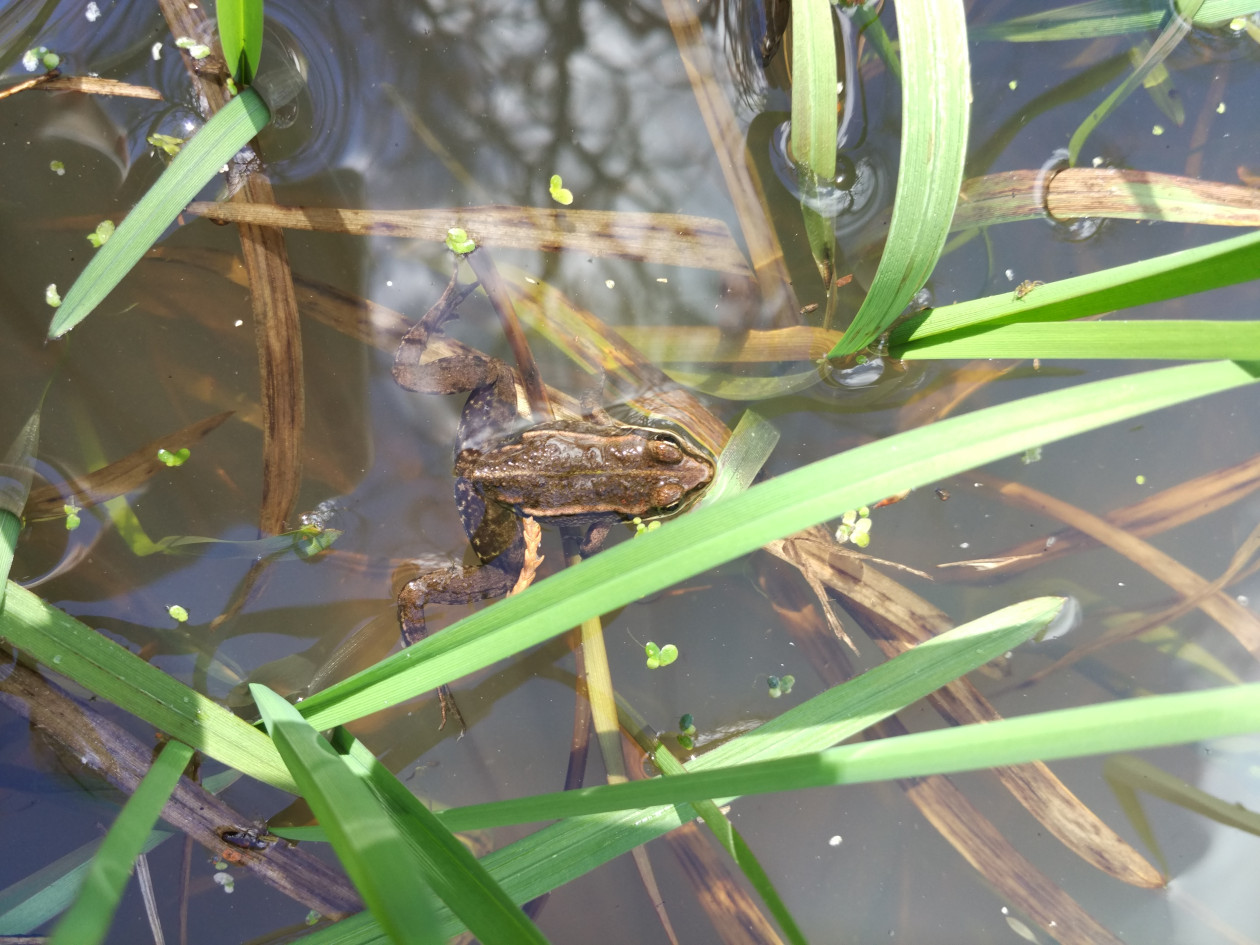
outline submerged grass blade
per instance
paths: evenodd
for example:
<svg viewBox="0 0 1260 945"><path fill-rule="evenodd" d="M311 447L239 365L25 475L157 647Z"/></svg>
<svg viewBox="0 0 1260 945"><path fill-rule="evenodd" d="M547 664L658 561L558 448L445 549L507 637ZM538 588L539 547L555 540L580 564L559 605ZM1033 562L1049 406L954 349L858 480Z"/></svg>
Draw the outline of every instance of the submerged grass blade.
<svg viewBox="0 0 1260 945"><path fill-rule="evenodd" d="M1068 163L1073 166L1077 165L1081 149L1091 133L1141 84L1147 75L1167 57L1190 31L1192 19L1202 5L1203 0L1186 0L1176 12L1140 64L1111 94L1091 112L1072 135L1068 148Z"/></svg>
<svg viewBox="0 0 1260 945"><path fill-rule="evenodd" d="M34 461L38 451L40 427L40 407L28 417L18 435L8 448L0 465L0 582L7 582L22 524L22 512L27 500L34 474ZM0 583L0 606L4 601L5 585Z"/></svg>
<svg viewBox="0 0 1260 945"><path fill-rule="evenodd" d="M829 355L833 357L854 353L868 346L897 319L916 292L925 284L938 258L949 231L960 188L968 135L971 90L965 15L961 0L943 0L929 5L897 4L896 9L903 75L901 159L888 240L868 294L848 330Z"/></svg>
<svg viewBox="0 0 1260 945"><path fill-rule="evenodd" d="M56 927L49 941L53 945L91 945L104 940L127 883L133 863L141 851L184 769L193 756L193 748L178 742L168 742L111 827L85 874L82 888L75 902Z"/></svg>
<svg viewBox="0 0 1260 945"><path fill-rule="evenodd" d="M67 484L55 483L31 491L23 514L29 521L40 521L64 517L64 504L69 501L84 509L90 508L103 501L144 487L154 476L170 468L159 456L159 450L164 449L173 452L194 447L209 433L233 416L233 411L225 411L153 440L122 458L77 477ZM101 454L95 443L84 458L93 466Z"/></svg>
<svg viewBox="0 0 1260 945"><path fill-rule="evenodd" d="M1087 0L981 27L973 31L975 41L1041 42L1067 40L1095 40L1103 37L1157 29L1168 19L1168 4L1129 0ZM1255 0L1205 0L1194 18L1195 25L1209 25L1256 12Z"/></svg>
<svg viewBox="0 0 1260 945"><path fill-rule="evenodd" d="M709 828L765 904L780 926L788 940L795 945L807 945L807 940L770 878L743 837L712 800L697 800L694 805ZM656 762L662 774L667 776L686 775L686 769L669 751L658 744Z"/></svg>
<svg viewBox="0 0 1260 945"><path fill-rule="evenodd" d="M756 486L711 508L696 511L623 545L608 550L452 626L303 702L301 711L319 728L342 724L475 671L559 633L593 615L603 613L746 553L770 541L887 496L1031 447L1189 399L1253 382L1252 372L1236 364L1214 361L1096 382L995 407L871 443Z"/></svg>
<svg viewBox="0 0 1260 945"><path fill-rule="evenodd" d="M270 118L267 107L256 93L247 89L213 116L183 148L157 181L145 194L92 259L66 295L51 323L49 337L58 338L76 326L114 289L184 208L227 162L267 124Z"/></svg>
<svg viewBox="0 0 1260 945"><path fill-rule="evenodd" d="M724 221L679 214L522 207L474 206L443 209L383 210L198 202L189 206L189 211L220 222L244 222L293 229L444 242L451 226L465 228L480 246L553 252L570 251L596 256L710 269L747 277L752 274Z"/></svg>

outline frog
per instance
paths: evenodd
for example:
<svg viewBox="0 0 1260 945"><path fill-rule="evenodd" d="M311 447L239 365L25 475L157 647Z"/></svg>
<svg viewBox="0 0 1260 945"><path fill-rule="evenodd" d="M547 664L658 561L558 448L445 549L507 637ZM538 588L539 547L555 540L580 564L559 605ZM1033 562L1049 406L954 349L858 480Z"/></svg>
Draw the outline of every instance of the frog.
<svg viewBox="0 0 1260 945"><path fill-rule="evenodd" d="M422 360L431 342L444 335L444 323L458 316L457 304L438 301L402 339L392 369L397 384L410 391L442 394L469 393L458 423L453 474L455 506L478 563L470 567L452 566L423 573L403 586L396 603L403 646L410 646L426 636L424 609L428 604L463 604L504 596L517 581L525 559L522 519L530 516L540 523L573 528L581 537L576 551L584 557L596 551L618 521L668 518L690 507L714 479L714 457L683 432L614 418L604 410L589 405L584 418L521 424L515 373L505 361L474 350Z"/></svg>

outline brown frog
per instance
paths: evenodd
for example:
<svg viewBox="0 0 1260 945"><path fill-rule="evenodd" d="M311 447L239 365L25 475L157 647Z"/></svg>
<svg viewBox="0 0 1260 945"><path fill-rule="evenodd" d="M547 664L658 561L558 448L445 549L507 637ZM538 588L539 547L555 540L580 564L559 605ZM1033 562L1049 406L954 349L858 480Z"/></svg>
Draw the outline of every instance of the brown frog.
<svg viewBox="0 0 1260 945"><path fill-rule="evenodd" d="M421 575L403 587L397 602L403 645L411 645L425 636L424 606L431 603L460 604L503 595L516 583L524 557L521 517L528 516L557 525L587 526L579 551L585 556L597 549L614 523L627 517L658 518L686 509L713 478L713 458L687 438L670 431L621 422L598 410L584 420L539 423L513 434L520 422L515 377L506 362L475 352L421 362L426 349L446 321L456 316L453 305L437 304L405 336L395 359L394 378L405 389L426 393L471 392L460 418L454 468L456 508L480 564L469 568L454 566Z"/></svg>

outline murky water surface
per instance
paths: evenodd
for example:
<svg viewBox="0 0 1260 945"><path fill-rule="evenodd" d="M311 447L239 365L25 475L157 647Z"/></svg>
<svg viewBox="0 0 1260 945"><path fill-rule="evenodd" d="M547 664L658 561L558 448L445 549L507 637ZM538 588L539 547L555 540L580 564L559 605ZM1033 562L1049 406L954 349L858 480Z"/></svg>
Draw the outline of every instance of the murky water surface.
<svg viewBox="0 0 1260 945"><path fill-rule="evenodd" d="M147 536L257 537L261 444L257 365L247 292L215 270L240 254L236 230L189 217L163 241L168 259L145 262L66 342L47 344L46 284L67 288L92 253L82 234L132 205L163 169L144 136L183 133L200 123L184 69L153 6L119 1L89 23L80 3L0 7L0 38L9 50L42 43L61 53L64 68L158 87L165 103L29 92L0 103L3 370L0 439L8 443L48 382L40 456L49 478L69 477L224 409L236 412L174 468L127 497ZM281 204L376 209L442 208L492 204L549 207L548 179L559 173L581 209L692 214L740 227L664 12L650 2L271 3L272 56L294 55L310 81L284 128L267 130L261 148ZM273 564L236 616L210 628L240 590L252 561L227 554L136 557L98 508L69 539L61 522L34 523L24 535L14 577L33 581L73 551L83 558L37 588L39 594L180 678L237 707L245 680L307 692L382 658L398 643L389 572L404 557L462 555L466 542L451 499L450 450L463 398L405 393L390 378L394 337L384 325L370 346L306 317L302 324L307 418L299 512L330 502L341 537L325 557ZM1014 941L1002 901L930 827L894 785L746 799L732 813L812 941ZM617 688L663 731L688 711L706 733L770 717L823 687L756 583L757 555L615 615L605 627ZM960 623L1034 594L1073 594L1084 616L1066 638L1026 646L974 681L1006 715L1220 683L1219 666L1250 679L1254 663L1201 611L1177 620L1163 647L1137 641L1103 651L1026 689L1016 684L1124 614L1165 606L1173 592L1109 550L1091 549L1002 581L898 578ZM437 731L437 704L427 697L353 727L415 791L442 803L464 803L559 789L567 759L573 702L567 646L559 641L455 686L470 732ZM1255 841L1158 801L1148 808L1174 880L1166 891L1135 890L1083 866L984 774L955 780L1017 847L1103 924L1128 941L1235 942L1260 936L1251 876ZM1031 485L1098 515L1256 454L1255 412L1246 392L1194 403L1044 448L1039 461L1002 460L983 474ZM1141 90L1093 136L1085 154L1116 165L1238 184L1256 152L1257 45L1247 34L1197 31L1167 62L1185 123L1178 126ZM757 405L782 432L770 475L928 420L968 384L963 411L1141 366L1047 360L1038 366L952 363L894 365L872 390L819 385ZM973 44L972 175L1041 167L1117 80L1135 35L1084 41ZM783 319L713 271L571 253L499 250L498 265L520 267L614 326L768 327ZM1080 241L1042 219L990 228L948 254L928 285L938 304L1004 292L1223 238L1224 228L1114 220ZM98 835L115 810L7 711L0 746L3 887ZM877 512L871 554L937 575L939 563L994 554L1059 531L1059 523L1003 503L978 476L967 475ZM772 153L788 108L781 59L763 76L748 53L755 13L699 5L707 43L765 189L801 305L822 301L795 204ZM329 286L417 319L438 297L449 275L450 255L440 243L289 232L291 266L310 294ZM837 224L843 271L857 274L840 309L851 315L878 258L868 227L890 204L897 171L899 88L867 44L844 152L854 181ZM554 942L642 943L664 938L628 857L554 893L539 922ZM245 942L300 921L305 911L243 876L230 899L213 882L209 858L192 852L190 942ZM1253 738L1149 753L1149 760L1227 800L1256 805ZM1221 573L1257 519L1253 498L1150 540L1209 581ZM685 942L720 941L665 844L650 847L670 914ZM1256 310L1253 284L1136 311L1135 317L1245 316ZM1054 768L1119 834L1138 843L1093 759ZM456 333L482 349L506 353L490 309L470 299ZM152 855L165 915L174 920L181 849L172 841ZM227 793L235 806L265 820L289 803L277 792L240 784ZM591 382L538 340L541 369L551 383L579 395ZM146 936L138 894L130 893L110 941ZM681 660L659 673L644 669L643 642L677 643ZM971 23L1033 12L1034 4L975 3ZM798 682L788 698L770 700L765 677L790 672ZM916 707L904 719L912 727L939 725L931 710ZM437 627L467 612L455 606L430 608ZM712 400L715 411L733 421L743 404ZM1243 581L1227 589L1243 602L1260 591ZM879 654L850 623L868 665ZM561 558L558 540L547 536L548 567ZM167 613L172 603L192 615L181 627Z"/></svg>

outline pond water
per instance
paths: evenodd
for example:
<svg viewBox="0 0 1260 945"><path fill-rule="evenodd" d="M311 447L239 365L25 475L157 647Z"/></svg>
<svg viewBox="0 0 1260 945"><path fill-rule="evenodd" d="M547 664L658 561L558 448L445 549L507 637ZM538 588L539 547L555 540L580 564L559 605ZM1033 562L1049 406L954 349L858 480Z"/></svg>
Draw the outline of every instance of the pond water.
<svg viewBox="0 0 1260 945"><path fill-rule="evenodd" d="M66 290L91 253L82 234L131 207L165 166L144 140L153 131L178 134L200 122L185 71L156 8L120 0L91 22L79 3L0 6L6 78L18 77L20 50L39 43L59 52L67 74L95 73L160 89L164 103L30 91L0 102L0 161L6 170L0 205L0 328L6 341L0 440L10 441L46 386L40 455L47 477L70 477L225 409L236 413L192 449L192 459L128 495L146 535L258 538L262 443L257 365L248 292L221 272L240 251L236 230L189 216L164 240L165 260L146 260L68 340L47 344L46 284ZM686 214L720 220L740 242L740 222L664 11L651 2L271 3L269 56L295 55L309 79L285 127L266 131L261 149L279 204L381 210L497 205L552 208L548 180L559 173L581 209ZM403 392L390 376L398 324L381 321L369 345L304 313L305 433L297 513L330 502L338 542L314 561L276 561L237 605L254 562L228 552L138 557L97 508L69 538L61 520L30 524L24 533L13 577L30 582L76 553L37 593L176 676L239 709L245 680L305 694L383 658L398 642L390 573L404 558L459 559L467 544L451 495L451 451L463 399ZM1125 616L1165 608L1176 593L1116 553L1095 546L1008 577L957 578L940 563L993 556L1061 531L1061 523L1002 500L991 480L1015 480L1099 515L1256 455L1256 415L1247 392L1200 401L1066 441L937 484L876 513L871 554L939 578L889 573L959 623L1037 594L1071 594L1082 615L1067 637L1026 646L972 679L1004 715L1220 685L1219 666L1253 679L1254 661L1201 610L1179 618L1165 639L1105 648L1025 688L1017 685ZM811 941L1019 941L1010 917L1034 925L965 862L910 803L901 784L745 798L731 812ZM761 586L779 580L756 554L607 618L605 629L617 690L664 732L688 711L704 733L744 728L826 688ZM560 640L453 686L469 731L441 730L431 696L350 726L421 796L449 805L556 790L563 784L574 701L569 648ZM1246 885L1259 841L1158 800L1146 803L1173 880L1165 889L1132 888L1082 863L1028 815L989 774L953 779L1017 849L1117 937L1140 942L1233 942L1260 939L1260 910ZM782 435L766 471L771 476L940 416L1147 366L1048 360L1038 365L946 362L894 365L869 389L819 382L756 404ZM1083 160L1236 184L1253 183L1260 48L1244 31L1196 30L1166 63L1185 122L1178 127L1141 89L1089 140ZM974 42L971 175L1042 167L1126 69L1128 48L1157 32L1059 42ZM499 249L497 265L523 269L615 327L714 326L730 333L785 324L782 300L756 301L741 278L711 270L570 252ZM1084 239L1040 219L997 226L946 255L927 286L937 304L1005 292L1220 239L1232 232L1182 223L1111 220ZM763 76L750 53L760 14L703 3L693 8L763 187L801 306L824 301L795 203L771 153L789 108L781 56ZM2 888L99 835L115 813L7 708L2 711L0 806L9 855L0 865ZM442 243L289 231L286 244L304 305L326 286L416 319L438 299L451 271ZM860 179L838 231L843 319L855 312L879 255L868 227L890 204L897 171L901 92L870 44L863 44L846 156ZM624 857L552 894L538 921L554 943L666 941L630 858ZM241 873L230 899L213 881L212 857L192 852L189 942L259 941L301 922L307 910ZM1256 805L1255 738L1144 753L1145 759L1227 801ZM1209 581L1222 572L1257 520L1254 496L1148 540ZM684 942L722 942L664 841L648 846L672 921ZM1141 844L1093 759L1054 765L1054 771L1124 839ZM1243 317L1256 308L1253 282L1144 309L1134 317ZM471 297L454 332L471 345L508 357L489 305ZM253 818L297 817L284 794L242 781L224 796ZM164 920L175 925L182 848L169 842L151 855ZM577 396L593 382L533 335L545 380ZM128 942L148 934L138 893L130 890L109 941ZM979 2L967 14L976 27L1053 5ZM644 642L676 642L680 661L656 673L643 666ZM777 702L766 691L767 675L795 675L796 689ZM883 659L849 618L862 669ZM902 714L911 729L943 724L928 706ZM712 399L707 404L732 425L745 404ZM434 628L460 618L466 607L430 607ZM1259 591L1245 579L1226 589L1246 607ZM548 533L546 574L562 559L558 539ZM174 603L192 615L182 627L167 614ZM120 717L147 744L152 731Z"/></svg>

